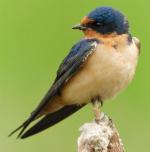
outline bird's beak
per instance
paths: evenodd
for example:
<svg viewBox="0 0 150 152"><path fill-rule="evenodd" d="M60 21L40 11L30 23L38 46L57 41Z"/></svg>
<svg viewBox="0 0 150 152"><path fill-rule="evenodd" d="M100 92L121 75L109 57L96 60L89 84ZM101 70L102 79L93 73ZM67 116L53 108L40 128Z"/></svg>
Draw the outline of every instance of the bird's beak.
<svg viewBox="0 0 150 152"><path fill-rule="evenodd" d="M71 28L73 29L86 30L88 28L86 26L79 24L78 24L73 27Z"/></svg>

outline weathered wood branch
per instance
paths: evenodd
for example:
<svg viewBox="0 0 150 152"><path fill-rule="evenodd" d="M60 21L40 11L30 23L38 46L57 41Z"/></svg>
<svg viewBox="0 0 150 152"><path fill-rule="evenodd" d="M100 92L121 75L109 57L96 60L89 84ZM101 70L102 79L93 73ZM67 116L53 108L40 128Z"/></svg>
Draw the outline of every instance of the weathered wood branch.
<svg viewBox="0 0 150 152"><path fill-rule="evenodd" d="M110 118L103 113L101 113L99 122L92 121L94 122L84 124L80 129L81 134L79 138L78 139L78 152L124 152L124 147L122 143L122 141L119 136L119 134L115 126Z"/></svg>

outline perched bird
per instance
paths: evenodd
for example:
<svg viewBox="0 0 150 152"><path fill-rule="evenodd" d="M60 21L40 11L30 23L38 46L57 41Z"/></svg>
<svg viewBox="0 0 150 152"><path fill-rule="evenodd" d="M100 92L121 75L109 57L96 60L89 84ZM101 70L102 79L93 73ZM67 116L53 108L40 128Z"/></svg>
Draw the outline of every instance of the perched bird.
<svg viewBox="0 0 150 152"><path fill-rule="evenodd" d="M81 23L72 28L81 30L84 34L84 38L82 39L73 46L70 51L61 64L57 72L57 75L55 80L51 87L35 110L31 113L30 117L20 126L9 135L11 135L20 129L21 130L18 136L20 138L25 138L33 135L42 131L47 128L52 126L58 122L69 116L81 108L85 105L90 102L93 104L94 109L95 119L98 120L100 115L99 108L100 106L105 100L115 96L122 90L130 83L134 76L140 50L140 41L136 38L131 36L129 29L129 24L125 16L120 12L116 10L111 7L98 7L91 12L81 20ZM36 120L41 117L39 121L26 131L25 130L32 121Z"/></svg>

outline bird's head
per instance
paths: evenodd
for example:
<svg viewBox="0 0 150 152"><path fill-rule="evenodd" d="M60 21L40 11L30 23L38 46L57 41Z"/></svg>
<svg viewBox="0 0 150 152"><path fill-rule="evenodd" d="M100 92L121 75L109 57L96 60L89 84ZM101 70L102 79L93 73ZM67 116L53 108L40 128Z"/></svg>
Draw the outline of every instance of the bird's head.
<svg viewBox="0 0 150 152"><path fill-rule="evenodd" d="M129 31L129 25L127 20L122 13L116 10L111 7L99 7L97 8L91 12L81 20L81 23L73 27L73 29L78 29L83 31L84 32L88 31L86 30L91 30L98 33L103 34L110 34L114 33L119 35L123 34L127 34Z"/></svg>

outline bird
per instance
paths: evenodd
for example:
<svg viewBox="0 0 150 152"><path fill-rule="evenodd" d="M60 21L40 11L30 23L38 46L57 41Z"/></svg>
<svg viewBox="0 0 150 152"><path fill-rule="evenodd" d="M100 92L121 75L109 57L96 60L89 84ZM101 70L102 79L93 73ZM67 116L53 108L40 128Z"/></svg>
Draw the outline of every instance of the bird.
<svg viewBox="0 0 150 152"><path fill-rule="evenodd" d="M33 111L25 122L21 124L18 128L11 132L9 136L20 130L17 138L23 139L29 137L38 133L54 125L77 111L82 108L89 103L92 103L94 113L96 122L99 121L100 115L100 109L104 102L109 99L114 97L128 86L134 77L140 52L140 40L137 38L131 35L130 28L128 20L122 12L109 6L102 6L96 8L83 17L79 24L75 25L72 29L77 29L83 32L83 36L70 50L67 56L63 60L59 67L57 72L56 77L50 88L42 99L38 106ZM28 129L29 125L36 120L36 123Z"/></svg>

